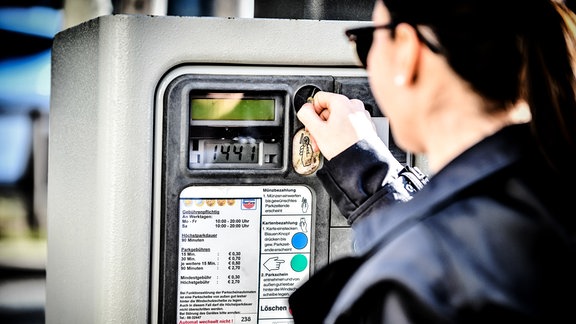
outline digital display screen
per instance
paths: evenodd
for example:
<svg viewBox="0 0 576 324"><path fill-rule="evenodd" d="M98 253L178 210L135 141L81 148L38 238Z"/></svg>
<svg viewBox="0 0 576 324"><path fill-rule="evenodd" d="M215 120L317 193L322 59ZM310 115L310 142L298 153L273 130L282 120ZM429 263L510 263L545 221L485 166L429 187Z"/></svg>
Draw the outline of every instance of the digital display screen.
<svg viewBox="0 0 576 324"><path fill-rule="evenodd" d="M272 98L255 99L251 98L245 98L243 93L209 93L206 97L200 98L191 98L191 120L198 120L221 121L275 121L275 100Z"/></svg>
<svg viewBox="0 0 576 324"><path fill-rule="evenodd" d="M259 143L244 143L225 141L204 141L205 163L259 163Z"/></svg>

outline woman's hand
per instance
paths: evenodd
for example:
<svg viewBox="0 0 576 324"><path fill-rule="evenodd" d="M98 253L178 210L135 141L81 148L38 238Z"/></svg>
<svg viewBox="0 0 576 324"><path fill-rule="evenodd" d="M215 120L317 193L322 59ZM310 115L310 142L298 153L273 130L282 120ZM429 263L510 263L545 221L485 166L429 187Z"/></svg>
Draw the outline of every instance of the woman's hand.
<svg viewBox="0 0 576 324"><path fill-rule="evenodd" d="M377 136L376 131L372 122L369 112L365 110L364 105L360 100L348 98L344 95L326 92L318 92L314 97L313 103L305 103L297 113L299 120L303 123L318 147L325 158L329 160L360 140L371 137Z"/></svg>

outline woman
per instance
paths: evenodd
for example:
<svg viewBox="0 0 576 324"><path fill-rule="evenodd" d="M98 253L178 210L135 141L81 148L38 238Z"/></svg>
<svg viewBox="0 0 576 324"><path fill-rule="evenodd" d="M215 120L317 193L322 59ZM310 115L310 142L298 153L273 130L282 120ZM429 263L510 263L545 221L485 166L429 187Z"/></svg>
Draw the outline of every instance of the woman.
<svg viewBox="0 0 576 324"><path fill-rule="evenodd" d="M396 143L407 151L426 155L430 169L430 180L409 167L399 172L377 137L361 102L336 94L321 92L299 110L298 117L307 128L325 158L324 166L317 174L345 217L354 228L356 256L341 259L318 271L290 297L290 307L296 323L487 323L494 321L513 323L576 323L572 294L576 289L576 248L574 244L576 221L570 186L575 180L576 153L576 85L573 58L575 42L573 13L562 4L546 0L377 0L373 12L374 26L347 31L367 72L374 97L389 121Z"/></svg>

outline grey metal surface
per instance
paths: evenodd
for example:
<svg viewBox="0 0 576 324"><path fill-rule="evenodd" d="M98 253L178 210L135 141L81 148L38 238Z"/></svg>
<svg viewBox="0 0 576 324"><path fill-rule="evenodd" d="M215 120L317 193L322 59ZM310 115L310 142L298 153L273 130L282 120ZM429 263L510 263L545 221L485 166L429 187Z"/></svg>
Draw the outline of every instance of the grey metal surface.
<svg viewBox="0 0 576 324"><path fill-rule="evenodd" d="M101 17L63 31L55 37L53 50L48 175L48 244L46 323L144 323L150 320L150 295L153 198L155 95L159 80L174 67L185 64L201 67L209 63L225 72L227 66L253 66L286 67L313 66L331 69L338 67L357 71L354 54L343 34L345 28L360 24L352 22L257 19L241 19L116 15Z"/></svg>

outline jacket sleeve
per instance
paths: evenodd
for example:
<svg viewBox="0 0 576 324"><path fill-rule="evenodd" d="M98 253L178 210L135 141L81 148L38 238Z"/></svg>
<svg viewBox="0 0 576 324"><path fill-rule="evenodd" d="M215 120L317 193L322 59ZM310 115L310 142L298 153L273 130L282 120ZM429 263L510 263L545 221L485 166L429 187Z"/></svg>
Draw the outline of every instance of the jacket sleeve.
<svg viewBox="0 0 576 324"><path fill-rule="evenodd" d="M373 141L361 140L330 160L324 162L323 166L316 174L329 194L336 204L342 214L350 224L363 215L353 214L355 210L375 194L382 190L379 194L388 203L392 203L409 200L415 192L421 189L428 180L426 176L416 168L408 166L402 166L393 156L384 144L377 143Z"/></svg>
<svg viewBox="0 0 576 324"><path fill-rule="evenodd" d="M431 324L448 324L454 322L421 300L408 288L390 280L389 282L383 282L371 288L354 306L349 312L342 314L334 323L330 320L326 322L341 324L349 324L353 323L362 324L372 323L393 324L401 323L408 324L424 323Z"/></svg>

